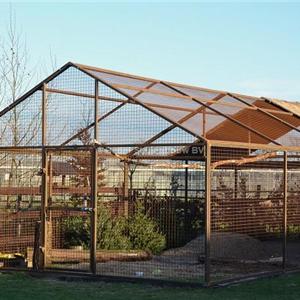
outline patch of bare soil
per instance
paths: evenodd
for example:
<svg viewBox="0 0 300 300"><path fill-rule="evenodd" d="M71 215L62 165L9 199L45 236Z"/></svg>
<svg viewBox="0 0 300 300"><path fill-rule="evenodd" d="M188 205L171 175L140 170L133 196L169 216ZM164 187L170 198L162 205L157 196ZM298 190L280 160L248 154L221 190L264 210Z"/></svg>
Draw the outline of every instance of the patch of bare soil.
<svg viewBox="0 0 300 300"><path fill-rule="evenodd" d="M204 273L204 267L203 262L205 246L204 245L204 236L199 236L182 247L166 250L161 255L153 256L151 260L138 262L119 262L113 261L101 264L98 264L98 273L106 275L114 275L140 277L145 277L149 278L153 277L187 279L199 280ZM235 233L213 233L211 239L211 255L213 266L213 272L217 273L221 275L225 273L235 275L244 273L243 262L252 262L247 267L248 271L252 272L262 269L261 261L268 261L276 256L277 254L273 247L247 235ZM215 264L216 260L219 263Z"/></svg>
<svg viewBox="0 0 300 300"><path fill-rule="evenodd" d="M212 259L223 260L257 261L267 260L278 255L277 251L276 251L264 243L257 239L251 237L245 234L226 232L220 233L212 233L210 244L210 253ZM190 261L200 261L204 258L205 252L205 246L204 235L201 235L180 248L171 249L166 251L162 254L163 257L172 258L180 257L185 260Z"/></svg>

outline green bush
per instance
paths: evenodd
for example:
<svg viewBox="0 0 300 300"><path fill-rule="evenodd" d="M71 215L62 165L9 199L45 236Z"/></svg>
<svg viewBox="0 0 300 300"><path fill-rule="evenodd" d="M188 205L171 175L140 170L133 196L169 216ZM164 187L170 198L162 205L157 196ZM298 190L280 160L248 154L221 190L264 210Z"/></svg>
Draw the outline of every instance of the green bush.
<svg viewBox="0 0 300 300"><path fill-rule="evenodd" d="M97 232L97 249L118 250L127 250L131 249L130 242L125 234L126 230L126 220L122 217L112 217L108 209L101 204L98 208Z"/></svg>
<svg viewBox="0 0 300 300"><path fill-rule="evenodd" d="M136 210L133 216L127 220L128 233L128 237L130 241L132 249L140 249L148 251L153 254L158 254L165 248L166 244L166 240L164 235L159 232L157 228L157 224L146 215L144 207L139 201L136 206Z"/></svg>
<svg viewBox="0 0 300 300"><path fill-rule="evenodd" d="M63 221L62 225L62 229L64 238L64 247L69 248L73 246L83 246L86 250L89 246L90 234L90 229L89 231L90 226L89 219L87 219L83 217L79 217L75 216L77 217L70 217Z"/></svg>
<svg viewBox="0 0 300 300"><path fill-rule="evenodd" d="M142 204L141 203L137 203L135 214L131 217L127 218L121 216L117 217L113 217L107 208L102 205L98 206L97 235L97 249L116 250L143 250L151 252L153 254L159 254L166 246L165 236L158 231L156 222L152 220L148 217ZM62 223L62 228L64 239L64 247L68 247L80 245L87 249L90 245L90 218L78 217L70 217Z"/></svg>

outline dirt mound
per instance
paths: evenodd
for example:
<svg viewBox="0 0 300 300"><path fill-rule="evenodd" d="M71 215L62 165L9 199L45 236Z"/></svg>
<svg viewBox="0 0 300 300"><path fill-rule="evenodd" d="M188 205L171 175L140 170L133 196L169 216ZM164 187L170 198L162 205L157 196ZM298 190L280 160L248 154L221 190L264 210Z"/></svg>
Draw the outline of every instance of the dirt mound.
<svg viewBox="0 0 300 300"><path fill-rule="evenodd" d="M214 259L230 260L253 261L266 260L270 258L274 255L273 251L262 242L245 234L226 232L220 233L212 233L211 238L211 258ZM204 257L205 253L204 239L204 235L201 235L188 243L183 247L167 250L161 256L173 258L180 257L182 261L187 259L195 262Z"/></svg>

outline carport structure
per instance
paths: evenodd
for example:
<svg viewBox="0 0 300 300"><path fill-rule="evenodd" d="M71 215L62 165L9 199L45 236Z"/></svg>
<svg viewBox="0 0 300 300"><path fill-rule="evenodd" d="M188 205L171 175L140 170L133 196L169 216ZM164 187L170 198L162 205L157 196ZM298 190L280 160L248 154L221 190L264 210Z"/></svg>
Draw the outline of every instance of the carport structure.
<svg viewBox="0 0 300 300"><path fill-rule="evenodd" d="M300 231L299 178L300 122L299 105L263 97L255 97L185 85L112 71L69 62L12 104L0 112L1 144L0 148L3 176L0 187L2 226L0 237L1 253L23 252L36 268L76 270L106 276L147 279L212 283L256 274L280 272L299 267L300 261L297 255ZM113 243L101 244L101 210L108 210L112 219L123 217L129 224L136 213L136 203L142 202L145 213L165 240L165 249L159 253L151 253L148 248L123 248ZM88 224L87 242L74 231L78 245L69 244L75 240L66 231L66 226L79 218L84 226ZM40 228L35 224L40 220Z"/></svg>

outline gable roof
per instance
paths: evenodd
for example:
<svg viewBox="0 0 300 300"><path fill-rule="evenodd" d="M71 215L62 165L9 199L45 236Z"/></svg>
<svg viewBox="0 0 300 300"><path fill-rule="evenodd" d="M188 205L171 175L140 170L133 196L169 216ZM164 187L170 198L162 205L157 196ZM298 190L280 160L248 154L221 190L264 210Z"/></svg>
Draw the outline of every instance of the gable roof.
<svg viewBox="0 0 300 300"><path fill-rule="evenodd" d="M237 142L278 145L300 145L300 118L294 107L300 108L296 104L263 97L257 97L198 87L129 74L78 64L74 64L81 70L108 85L132 100L136 101L160 115L165 117L190 132L207 140L223 140L231 142ZM294 134L289 135L290 131Z"/></svg>
<svg viewBox="0 0 300 300"><path fill-rule="evenodd" d="M198 87L129 74L69 62L52 74L23 96L0 112L0 117L17 105L36 91L42 89L44 84L52 80L71 67L76 68L122 95L132 103L138 104L150 111L189 133L201 140L210 141L222 141L230 143L237 143L300 147L300 104L262 97L256 97L235 93Z"/></svg>

